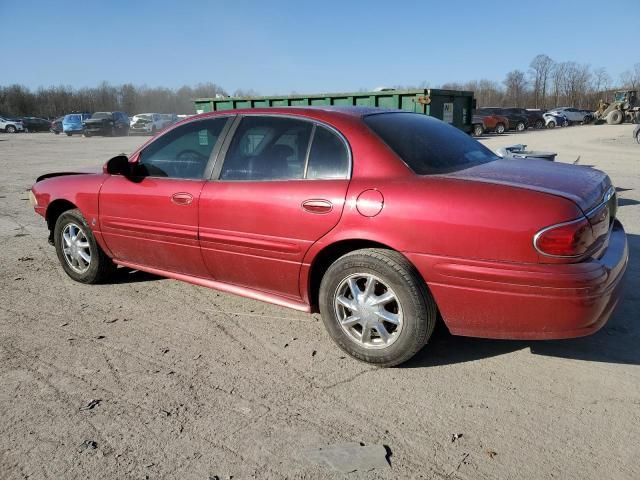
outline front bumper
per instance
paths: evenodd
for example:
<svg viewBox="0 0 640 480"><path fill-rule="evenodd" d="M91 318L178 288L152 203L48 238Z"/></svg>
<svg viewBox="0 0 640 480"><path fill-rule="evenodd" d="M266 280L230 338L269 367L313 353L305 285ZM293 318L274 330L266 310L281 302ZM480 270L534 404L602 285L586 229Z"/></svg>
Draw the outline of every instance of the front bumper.
<svg viewBox="0 0 640 480"><path fill-rule="evenodd" d="M129 133L131 135L137 134L142 135L150 135L153 133L151 128L134 126L130 126Z"/></svg>
<svg viewBox="0 0 640 480"><path fill-rule="evenodd" d="M445 322L452 334L488 338L511 339L555 339L579 337L594 333L607 322L620 298L622 280L628 261L628 249L626 235L621 224L616 221L611 232L608 245L600 258L573 264L512 264L438 257L428 255L404 253L418 269L429 286Z"/></svg>

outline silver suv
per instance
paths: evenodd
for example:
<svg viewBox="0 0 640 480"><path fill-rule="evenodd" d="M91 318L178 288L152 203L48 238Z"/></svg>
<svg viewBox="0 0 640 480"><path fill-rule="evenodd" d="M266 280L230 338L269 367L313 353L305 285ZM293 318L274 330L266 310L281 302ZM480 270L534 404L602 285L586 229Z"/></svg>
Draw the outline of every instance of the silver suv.
<svg viewBox="0 0 640 480"><path fill-rule="evenodd" d="M24 127L23 126L22 121L17 120L13 120L7 119L3 117L0 117L0 131L8 133L14 133L24 131Z"/></svg>

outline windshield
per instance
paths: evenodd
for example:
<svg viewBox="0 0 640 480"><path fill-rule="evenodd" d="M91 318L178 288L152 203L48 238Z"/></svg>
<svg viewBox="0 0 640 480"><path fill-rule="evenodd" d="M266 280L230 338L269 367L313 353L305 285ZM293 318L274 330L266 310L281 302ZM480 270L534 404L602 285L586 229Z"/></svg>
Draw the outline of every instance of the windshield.
<svg viewBox="0 0 640 480"><path fill-rule="evenodd" d="M97 112L93 114L91 118L94 119L100 119L111 118L111 113L107 112Z"/></svg>
<svg viewBox="0 0 640 480"><path fill-rule="evenodd" d="M69 114L64 117L64 122L71 123L78 123L82 120L81 119L80 115L74 114Z"/></svg>
<svg viewBox="0 0 640 480"><path fill-rule="evenodd" d="M152 116L148 114L140 114L133 117L137 120L146 120L150 121L152 120Z"/></svg>
<svg viewBox="0 0 640 480"><path fill-rule="evenodd" d="M614 101L618 102L622 102L626 100L626 92L616 92L614 97Z"/></svg>
<svg viewBox="0 0 640 480"><path fill-rule="evenodd" d="M462 131L446 123L424 115L411 113L384 113L371 115L364 117L364 122L417 174L424 175L429 174L448 173L499 159L494 153Z"/></svg>

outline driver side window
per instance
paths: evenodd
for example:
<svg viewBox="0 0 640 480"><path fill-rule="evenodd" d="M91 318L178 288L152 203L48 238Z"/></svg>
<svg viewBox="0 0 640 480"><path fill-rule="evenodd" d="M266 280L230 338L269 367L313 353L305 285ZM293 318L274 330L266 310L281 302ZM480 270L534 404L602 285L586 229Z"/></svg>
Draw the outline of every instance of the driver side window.
<svg viewBox="0 0 640 480"><path fill-rule="evenodd" d="M136 167L135 176L146 177L161 177L185 179L202 179L211 154L228 119L225 117L191 122L181 126L160 137L149 145L140 153L138 163Z"/></svg>

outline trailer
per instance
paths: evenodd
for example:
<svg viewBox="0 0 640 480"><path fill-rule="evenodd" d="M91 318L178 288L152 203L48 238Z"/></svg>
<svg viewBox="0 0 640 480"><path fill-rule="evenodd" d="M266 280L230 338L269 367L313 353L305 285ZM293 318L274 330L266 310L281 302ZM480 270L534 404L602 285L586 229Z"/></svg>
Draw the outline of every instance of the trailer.
<svg viewBox="0 0 640 480"><path fill-rule="evenodd" d="M306 95L298 95L263 97L235 97L199 98L194 100L194 104L196 113L212 112L235 109L293 106L355 106L374 107L388 109L398 109L432 116L448 123L468 133L472 133L472 112L475 108L475 100L471 91L442 90L437 89L395 90L386 89L381 91L346 93L333 93Z"/></svg>

